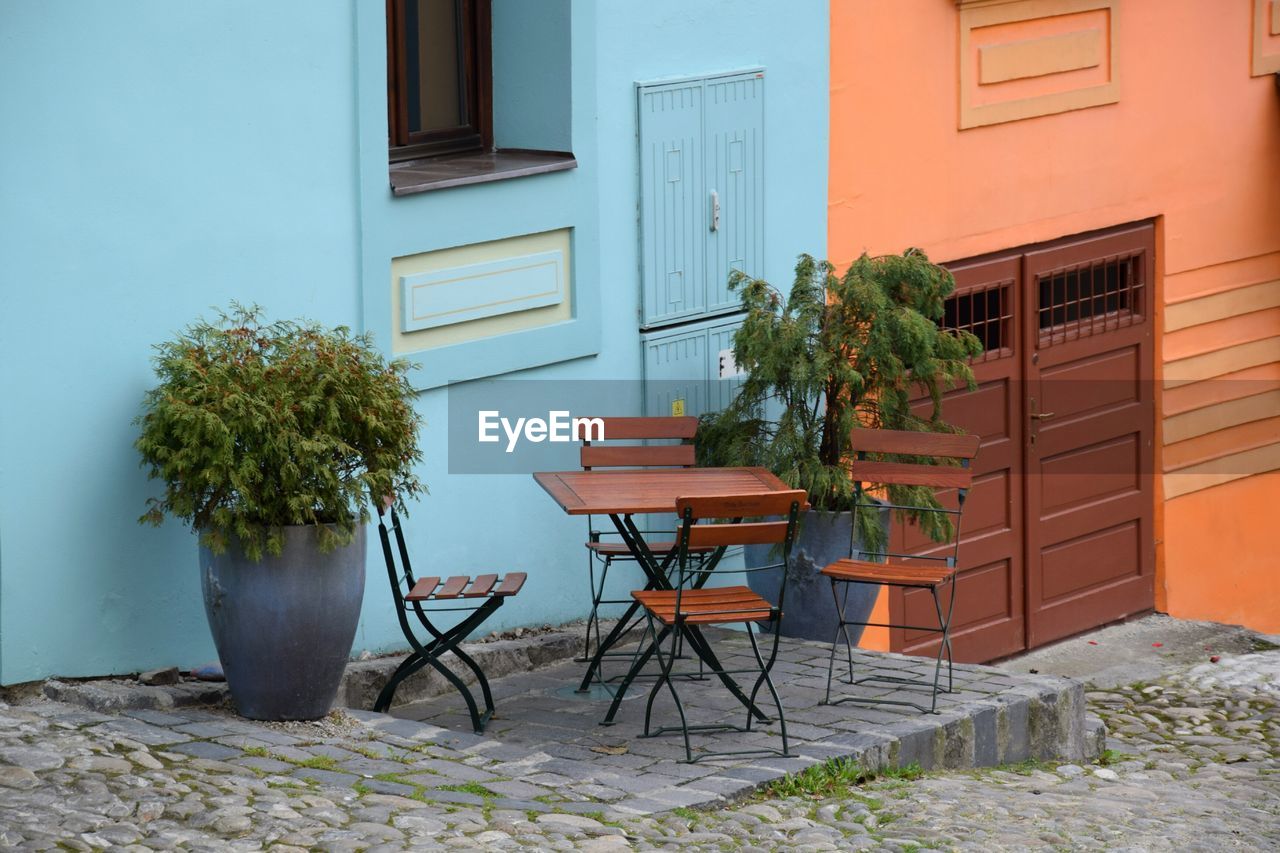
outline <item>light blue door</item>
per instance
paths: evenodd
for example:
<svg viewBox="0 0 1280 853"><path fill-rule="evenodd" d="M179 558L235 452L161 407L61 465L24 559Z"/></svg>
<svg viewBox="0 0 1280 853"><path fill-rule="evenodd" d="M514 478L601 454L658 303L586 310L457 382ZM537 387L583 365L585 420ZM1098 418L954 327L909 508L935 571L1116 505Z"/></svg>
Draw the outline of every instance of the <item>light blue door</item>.
<svg viewBox="0 0 1280 853"><path fill-rule="evenodd" d="M704 96L704 127L706 178L713 223L707 235L706 262L706 298L708 313L738 308L740 299L730 294L726 285L731 270L740 270L754 276L763 275L763 161L764 78L762 71L706 80Z"/></svg>
<svg viewBox="0 0 1280 853"><path fill-rule="evenodd" d="M703 145L702 114L704 93L701 81L642 87L639 91L641 230L644 325L651 326L694 315L706 310L704 267L706 208L703 199Z"/></svg>

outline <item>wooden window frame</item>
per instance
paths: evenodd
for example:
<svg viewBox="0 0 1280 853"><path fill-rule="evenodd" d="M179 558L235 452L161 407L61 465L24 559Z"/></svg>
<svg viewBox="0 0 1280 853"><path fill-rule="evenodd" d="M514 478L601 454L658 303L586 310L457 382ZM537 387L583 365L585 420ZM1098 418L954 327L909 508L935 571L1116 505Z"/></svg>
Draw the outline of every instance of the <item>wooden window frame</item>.
<svg viewBox="0 0 1280 853"><path fill-rule="evenodd" d="M460 153L488 152L493 149L492 126L492 57L491 0L456 0L464 32L461 41L466 90L465 107L470 120L459 127L413 132L408 129L408 103L403 83L407 79L406 58L401 50L407 0L386 0L388 84L389 156L391 162Z"/></svg>

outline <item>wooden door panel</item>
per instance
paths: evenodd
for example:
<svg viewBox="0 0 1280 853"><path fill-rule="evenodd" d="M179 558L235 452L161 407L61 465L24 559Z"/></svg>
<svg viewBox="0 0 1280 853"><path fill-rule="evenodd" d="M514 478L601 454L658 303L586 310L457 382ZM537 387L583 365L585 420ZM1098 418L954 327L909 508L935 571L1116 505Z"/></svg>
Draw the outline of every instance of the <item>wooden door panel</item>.
<svg viewBox="0 0 1280 853"><path fill-rule="evenodd" d="M1032 490L1040 499L1040 517L1044 522L1067 511L1080 510L1103 501L1136 493L1141 489L1138 467L1141 458L1140 435L1129 434L1041 459L1040 475L1032 485Z"/></svg>
<svg viewBox="0 0 1280 853"><path fill-rule="evenodd" d="M1010 560L1000 560L995 563L968 569L960 575L957 587L952 639L958 660L988 660L1009 655L1021 650L1023 642L1021 580L1011 570ZM930 592L923 590L911 590L902 595L904 621L910 625L937 625L937 615ZM900 650L907 654L931 657L936 655L939 640L936 633L917 631L903 631L904 640ZM946 607L948 590L942 589L942 605Z"/></svg>
<svg viewBox="0 0 1280 853"><path fill-rule="evenodd" d="M984 661L1011 654L1153 607L1154 560L1153 523L1153 347L1154 228L1143 223L950 265L958 288L945 322L975 332L988 348L973 366L981 387L976 392L955 392L945 397L943 418L983 438L965 514L953 635L958 661ZM895 590L890 597L890 618L923 625L937 620L929 592ZM892 648L914 654L934 654L937 640L925 632L894 630L889 634ZM915 530L895 525L894 549L915 553L940 552ZM999 323L981 312L998 303Z"/></svg>
<svg viewBox="0 0 1280 853"><path fill-rule="evenodd" d="M1035 344L1023 351L1028 397L1027 492L1027 641L1033 647L1152 607L1154 561L1152 468L1154 428L1151 306L1154 242L1150 225L1071 241L1025 254L1023 272L1030 309L1024 313L1024 335Z"/></svg>
<svg viewBox="0 0 1280 853"><path fill-rule="evenodd" d="M1140 524L1135 521L1127 521L1121 524L1100 530L1092 530L1079 536L1070 538L1043 549L1040 568L1042 577L1043 602L1047 607L1070 595L1094 590L1118 580L1124 581L1140 573Z"/></svg>
<svg viewBox="0 0 1280 853"><path fill-rule="evenodd" d="M1021 299L1018 286L1020 260L1015 256L950 267L958 285L953 300L970 303L951 318L958 326L974 332L988 347L973 366L978 384L976 391L954 390L944 396L942 418L970 433L982 435L982 445L974 464L974 483L968 494L962 520L955 611L952 623L953 648L958 661L977 662L1011 654L1023 648L1025 638L1022 528L1023 496L1023 408L1018 351L1022 334L1017 318ZM917 625L937 625L937 614L928 591L892 589L890 596L890 620ZM896 629L889 634L892 647L910 654L936 655L937 635ZM941 553L950 547L933 545L911 525L894 524L894 549L904 553ZM954 505L954 491L939 496L948 505ZM921 400L917 408L927 412L928 402Z"/></svg>

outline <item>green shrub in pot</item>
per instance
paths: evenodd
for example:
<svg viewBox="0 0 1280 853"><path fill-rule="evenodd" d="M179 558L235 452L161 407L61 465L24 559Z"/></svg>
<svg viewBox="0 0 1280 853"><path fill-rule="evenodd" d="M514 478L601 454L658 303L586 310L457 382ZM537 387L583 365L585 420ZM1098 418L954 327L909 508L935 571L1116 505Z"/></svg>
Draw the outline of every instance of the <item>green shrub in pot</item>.
<svg viewBox="0 0 1280 853"><path fill-rule="evenodd" d="M849 518L855 489L849 473L851 432L858 428L955 432L942 418L942 396L949 388L977 386L968 360L982 351L981 342L970 333L941 327L945 299L955 289L952 275L914 248L900 255L860 256L839 276L831 263L800 255L789 295L784 296L766 281L735 273L729 284L741 296L746 315L734 339L734 361L745 375L735 399L723 411L702 417L697 438L700 465L763 466L792 486L806 490L814 511L803 521L798 549L802 591L810 562L815 570L836 558L848 555L854 523L865 547L876 549L886 536L887 515L866 508ZM936 506L931 489L893 485L887 491L892 504ZM941 541L951 533L946 515L922 512L915 517L928 536ZM812 632L796 634L830 641L826 621L834 625L834 610ZM938 462L942 460L896 457L897 461ZM805 542L824 530L824 543ZM917 412L921 398L928 401L923 414ZM844 533L830 532L842 522ZM830 591L813 593L829 599Z"/></svg>
<svg viewBox="0 0 1280 853"><path fill-rule="evenodd" d="M261 308L234 304L214 321L200 320L155 349L154 366L160 384L146 393L136 446L150 475L164 483L164 495L150 500L141 521L159 524L167 514L185 521L199 533L206 608L234 699L248 717L297 719L326 714L351 647L363 589L364 537L370 495L395 495L400 506L423 489L417 475L419 422L404 361L385 361L369 337L309 322L263 320ZM277 654L296 646L302 652L299 660L281 660ZM320 687L307 688L291 683L290 671ZM313 610L279 618L282 606ZM312 634L299 644L291 635L304 629Z"/></svg>

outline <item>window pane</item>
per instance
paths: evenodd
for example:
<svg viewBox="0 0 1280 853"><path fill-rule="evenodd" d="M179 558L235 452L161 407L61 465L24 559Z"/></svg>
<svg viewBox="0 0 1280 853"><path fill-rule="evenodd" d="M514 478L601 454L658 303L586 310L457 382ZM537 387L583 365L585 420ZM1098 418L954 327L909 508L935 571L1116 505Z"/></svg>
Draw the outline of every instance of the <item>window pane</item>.
<svg viewBox="0 0 1280 853"><path fill-rule="evenodd" d="M950 296L944 304L944 313L941 324L944 329L969 331L983 343L984 354L973 360L984 361L1000 356L1003 350L1012 350L1012 281L993 283Z"/></svg>
<svg viewBox="0 0 1280 853"><path fill-rule="evenodd" d="M466 78L462 64L463 56L460 48L463 20L460 10L461 0L407 0L405 12L406 43L405 48L408 125L409 133L458 127L467 124L465 88Z"/></svg>
<svg viewBox="0 0 1280 853"><path fill-rule="evenodd" d="M1058 270L1039 278L1039 327L1043 329L1130 311L1134 303L1134 296L1141 286L1138 276L1138 257L1121 257L1103 259L1084 266Z"/></svg>

